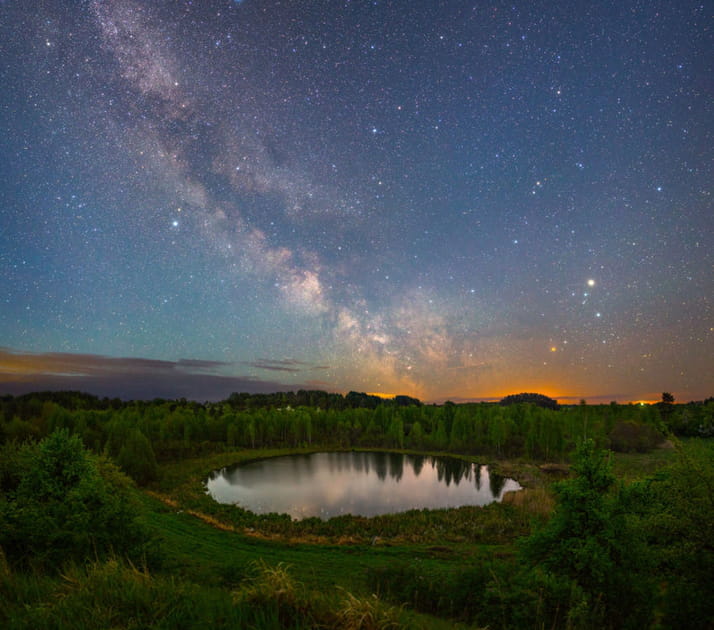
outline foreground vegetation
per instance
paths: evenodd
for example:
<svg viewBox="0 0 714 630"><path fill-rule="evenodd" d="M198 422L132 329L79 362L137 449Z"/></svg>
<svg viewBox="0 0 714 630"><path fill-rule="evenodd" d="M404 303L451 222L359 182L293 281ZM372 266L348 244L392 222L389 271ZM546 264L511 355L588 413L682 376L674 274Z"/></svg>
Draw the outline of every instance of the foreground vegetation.
<svg viewBox="0 0 714 630"><path fill-rule="evenodd" d="M691 406L582 405L552 410L518 400L513 406L479 405L428 407L409 399L376 406L352 407L335 398L321 407L256 407L244 396L211 406L179 401L120 403L70 393L2 399L0 460L0 626L10 628L158 627L303 628L685 628L714 626L714 554L709 536L714 524L714 444L703 436L678 438L672 433L705 435L711 422L712 402ZM350 517L294 522L284 515L257 515L211 501L201 485L209 471L232 463L290 452L356 447L449 451L467 461L490 463L527 487L502 504L453 510L420 510L374 518ZM355 394L352 403L375 402Z"/></svg>

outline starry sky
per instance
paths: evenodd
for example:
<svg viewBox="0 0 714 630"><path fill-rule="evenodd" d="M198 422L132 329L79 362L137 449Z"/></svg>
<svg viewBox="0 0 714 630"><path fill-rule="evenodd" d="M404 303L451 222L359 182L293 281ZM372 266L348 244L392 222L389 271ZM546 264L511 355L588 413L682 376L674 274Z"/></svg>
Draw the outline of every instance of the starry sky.
<svg viewBox="0 0 714 630"><path fill-rule="evenodd" d="M0 394L60 387L119 397L220 399L235 391L263 392L304 388L411 395L427 401L490 399L521 391L537 391L564 401L656 400L668 390L681 402L714 395L714 85L711 5L687 0L528 1L190 0L2 0L0 15Z"/></svg>

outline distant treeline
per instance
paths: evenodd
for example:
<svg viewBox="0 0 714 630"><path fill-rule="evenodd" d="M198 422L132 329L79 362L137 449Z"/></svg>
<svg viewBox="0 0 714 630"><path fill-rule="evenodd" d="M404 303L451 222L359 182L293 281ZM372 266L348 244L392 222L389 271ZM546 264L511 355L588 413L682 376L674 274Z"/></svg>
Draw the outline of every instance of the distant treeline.
<svg viewBox="0 0 714 630"><path fill-rule="evenodd" d="M233 393L224 401L218 404L228 404L235 409L242 410L264 408L279 408L300 406L340 410L351 408L363 408L374 409L380 405L397 406L419 406L423 404L418 399L404 395L398 395L391 398L386 398L362 392L351 391L345 395L319 390L302 390L270 393ZM70 410L89 409L118 409L139 403L156 405L168 402L195 405L184 398L171 400L156 398L151 401L124 401L119 398L100 398L91 394L77 391L47 391L26 394L14 397L10 395L0 396L0 401L6 413L22 412L28 404L36 406L37 402L52 401Z"/></svg>
<svg viewBox="0 0 714 630"><path fill-rule="evenodd" d="M714 399L683 405L660 403L656 405L579 405L554 409L538 404L533 394L519 395L502 405L486 403L427 405L405 396L387 400L353 391L345 396L319 391L301 391L271 394L235 394L219 403L200 403L183 400L124 401L100 398L77 392L50 392L0 398L0 442L38 440L58 429L67 429L81 438L87 448L110 455L136 480L144 483L155 476L155 462L230 449L291 447L350 448L368 447L444 451L505 457L525 457L543 460L563 460L579 440L590 437L601 447L622 451L647 451L661 441L669 430L680 435L714 436ZM518 396L529 397L535 402L518 402Z"/></svg>

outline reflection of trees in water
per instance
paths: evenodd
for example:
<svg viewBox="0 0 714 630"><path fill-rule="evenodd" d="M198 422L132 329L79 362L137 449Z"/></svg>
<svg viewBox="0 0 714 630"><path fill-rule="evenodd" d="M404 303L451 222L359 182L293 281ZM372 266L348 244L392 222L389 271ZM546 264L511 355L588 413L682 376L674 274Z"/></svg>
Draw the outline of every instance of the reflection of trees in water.
<svg viewBox="0 0 714 630"><path fill-rule="evenodd" d="M500 475L491 472L489 475L490 485L490 489L493 497L497 499L500 495L506 482L506 478Z"/></svg>
<svg viewBox="0 0 714 630"><path fill-rule="evenodd" d="M342 457L342 453L336 452L327 453L330 473L335 474L335 472L340 473L344 470L348 471L348 472L352 470L352 466L353 458Z"/></svg>
<svg viewBox="0 0 714 630"><path fill-rule="evenodd" d="M415 455L410 457L412 466L414 473L415 477L418 477L426 461L426 457L419 455Z"/></svg>
<svg viewBox="0 0 714 630"><path fill-rule="evenodd" d="M400 481L403 475L404 467L404 455L400 454L392 453L389 457L389 472L390 476L398 482Z"/></svg>
<svg viewBox="0 0 714 630"><path fill-rule="evenodd" d="M448 486L453 482L457 487L462 480L470 480L474 466L469 462L463 460L447 458L439 458L434 461L437 471L437 477L439 481L443 481Z"/></svg>
<svg viewBox="0 0 714 630"><path fill-rule="evenodd" d="M373 454L374 456L374 461L375 471L379 479L383 481L385 480L388 473L388 455L385 453L380 453L378 452Z"/></svg>
<svg viewBox="0 0 714 630"><path fill-rule="evenodd" d="M481 488L481 481L482 469L483 467L479 465L474 465L474 474L475 486L478 492ZM488 475L488 470L487 473Z"/></svg>
<svg viewBox="0 0 714 630"><path fill-rule="evenodd" d="M442 460L433 460L432 467L435 467L437 472L437 478L439 482L444 482L445 472L445 466Z"/></svg>
<svg viewBox="0 0 714 630"><path fill-rule="evenodd" d="M352 452L352 460L355 472L358 473L362 473L365 468L365 462L367 461L364 453L356 452ZM368 472L368 463L366 472Z"/></svg>
<svg viewBox="0 0 714 630"><path fill-rule="evenodd" d="M292 466L292 473L295 479L301 479L304 474L308 480L314 475L314 457L309 454L299 454L296 456L289 459Z"/></svg>
<svg viewBox="0 0 714 630"><path fill-rule="evenodd" d="M210 472L208 478L211 482L223 477L230 485L240 485L250 479L260 478L263 482L275 478L277 483L286 473L290 475L293 481L310 480L326 468L332 476L336 476L340 473L369 474L372 467L380 481L385 481L387 476L399 483L403 478L406 464L412 469L415 478L420 475L425 465L429 464L436 473L437 480L448 487L452 485L457 486L463 481L473 484L478 492L486 485L494 499L499 499L508 478L490 472L487 466L476 465L464 460L454 458L381 452L328 452L317 454L296 454L290 457L290 462L282 466L272 466L269 459L256 461L232 466Z"/></svg>
<svg viewBox="0 0 714 630"><path fill-rule="evenodd" d="M233 465L222 470L222 475L231 485L238 484L241 478L242 474L241 465Z"/></svg>

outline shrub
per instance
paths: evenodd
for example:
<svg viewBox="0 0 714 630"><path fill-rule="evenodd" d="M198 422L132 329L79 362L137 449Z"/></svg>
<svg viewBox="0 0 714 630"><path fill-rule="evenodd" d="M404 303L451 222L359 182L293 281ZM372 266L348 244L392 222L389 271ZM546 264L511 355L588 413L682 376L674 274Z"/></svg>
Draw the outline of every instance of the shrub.
<svg viewBox="0 0 714 630"><path fill-rule="evenodd" d="M157 465L153 449L147 438L137 429L132 429L128 435L126 441L120 450L116 460L121 469L125 472L138 484L143 486L157 478Z"/></svg>
<svg viewBox="0 0 714 630"><path fill-rule="evenodd" d="M130 481L108 460L92 456L85 450L79 437L63 429L51 434L40 443L13 447L15 470L13 476L5 475L3 492L0 496L0 543L10 564L26 564L58 568L68 560L82 560L92 557L106 557L113 553L126 554L134 558L142 557L149 540L148 536L137 523L138 509L133 499Z"/></svg>
<svg viewBox="0 0 714 630"><path fill-rule="evenodd" d="M622 492L614 491L615 479L605 453L596 449L592 440L586 440L577 448L572 468L577 474L576 478L555 484L557 503L554 513L548 524L523 541L521 547L524 558L537 568L548 575L572 581L574 594L571 600L571 621L578 627L607 628L646 627L650 620L652 608L651 582L646 572L650 558L645 555L641 540L629 524L626 515L626 502Z"/></svg>
<svg viewBox="0 0 714 630"><path fill-rule="evenodd" d="M616 424L609 435L611 449L617 452L648 452L661 443L663 438L660 432L650 425L631 421L621 421Z"/></svg>

